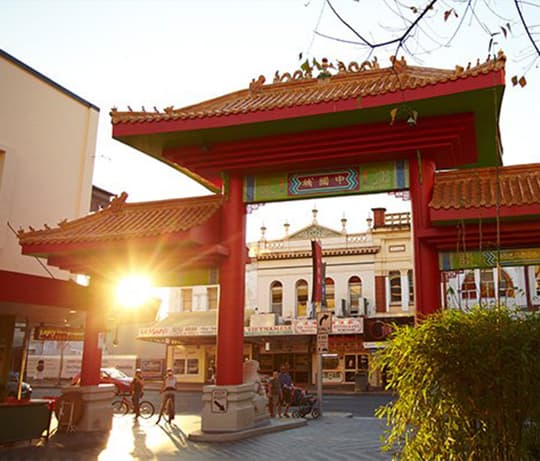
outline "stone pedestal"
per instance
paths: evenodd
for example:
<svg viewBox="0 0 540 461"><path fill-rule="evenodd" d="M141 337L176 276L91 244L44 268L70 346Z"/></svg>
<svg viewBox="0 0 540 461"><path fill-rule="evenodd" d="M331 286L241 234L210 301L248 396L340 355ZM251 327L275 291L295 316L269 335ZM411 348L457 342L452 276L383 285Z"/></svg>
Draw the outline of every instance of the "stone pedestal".
<svg viewBox="0 0 540 461"><path fill-rule="evenodd" d="M82 408L82 415L78 421L74 424L73 430L79 432L110 431L112 427L113 410L112 403L115 393L115 386L111 384L99 384L101 385L81 386L71 386L62 388L62 394L75 393L79 394L81 398Z"/></svg>
<svg viewBox="0 0 540 461"><path fill-rule="evenodd" d="M213 432L229 432L240 431L252 428L258 425L269 423L268 413L265 405L262 401L261 396L256 393L256 385L252 383L237 385L226 385L220 386L212 385L204 386L203 391L203 407L201 415L201 431L210 433Z"/></svg>

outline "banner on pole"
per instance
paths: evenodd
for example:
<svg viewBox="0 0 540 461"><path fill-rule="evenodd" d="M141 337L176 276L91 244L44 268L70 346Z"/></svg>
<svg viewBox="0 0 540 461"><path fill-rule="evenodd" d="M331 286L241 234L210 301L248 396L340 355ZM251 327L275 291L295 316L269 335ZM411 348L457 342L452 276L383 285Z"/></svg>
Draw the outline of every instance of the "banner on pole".
<svg viewBox="0 0 540 461"><path fill-rule="evenodd" d="M322 259L322 249L319 241L313 240L311 241L312 253L313 283L312 286L312 302L321 304L322 300L323 270Z"/></svg>

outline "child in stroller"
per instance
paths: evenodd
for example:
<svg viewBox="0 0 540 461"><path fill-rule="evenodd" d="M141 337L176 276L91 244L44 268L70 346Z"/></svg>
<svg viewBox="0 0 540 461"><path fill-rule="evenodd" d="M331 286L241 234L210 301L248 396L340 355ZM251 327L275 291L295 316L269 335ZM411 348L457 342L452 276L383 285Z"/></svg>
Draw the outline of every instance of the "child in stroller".
<svg viewBox="0 0 540 461"><path fill-rule="evenodd" d="M318 399L316 395L308 393L307 391L299 387L294 386L291 390L291 407L293 407L292 416L296 418L304 417L311 413L312 418L315 419L319 418L321 414Z"/></svg>

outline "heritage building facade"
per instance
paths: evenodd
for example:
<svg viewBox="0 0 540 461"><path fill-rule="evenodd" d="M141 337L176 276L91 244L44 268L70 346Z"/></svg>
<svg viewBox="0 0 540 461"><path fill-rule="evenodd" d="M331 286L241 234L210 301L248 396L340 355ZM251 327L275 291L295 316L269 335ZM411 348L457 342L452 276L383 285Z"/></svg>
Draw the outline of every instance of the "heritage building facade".
<svg viewBox="0 0 540 461"><path fill-rule="evenodd" d="M290 234L288 224L284 224L284 237L276 240L266 240L264 226L259 240L249 244L250 261L246 270L246 301L244 357L259 359L262 373L268 374L285 363L289 365L294 382L306 385L316 382L317 362L316 322L310 315L312 280L311 240L317 239L321 242L325 272L325 308L334 314L333 327L329 340L328 353L323 355L323 383L328 384L353 384L358 374L368 374L371 353L383 343L392 323L413 323L415 314L410 213L388 213L382 208L373 210L373 219L368 219L366 232L349 233L345 217L341 221L341 230L335 230L320 225L317 220L317 210L313 210L313 221L302 229ZM169 301L169 316L152 327L140 329L139 339L168 342L168 365L173 367L181 382L211 382L214 377L216 318L219 293L217 285L197 285L171 289ZM383 377L376 372L371 375L371 386L377 388L383 386Z"/></svg>

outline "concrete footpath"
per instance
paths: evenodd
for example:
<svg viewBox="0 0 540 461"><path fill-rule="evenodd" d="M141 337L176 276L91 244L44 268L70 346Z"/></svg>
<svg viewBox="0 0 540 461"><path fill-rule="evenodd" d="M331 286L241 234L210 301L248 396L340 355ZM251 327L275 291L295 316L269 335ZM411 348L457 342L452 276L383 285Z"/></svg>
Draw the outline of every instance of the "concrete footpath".
<svg viewBox="0 0 540 461"><path fill-rule="evenodd" d="M20 444L16 446L0 448L0 460L18 461L23 460L56 460L85 461L90 460L113 461L144 460L241 460L274 461L278 459L324 461L329 459L371 461L390 460L392 456L380 452L380 437L383 432L383 423L375 418L357 418L344 413L329 413L317 420L308 419L305 425L283 431L270 433L232 442L194 442L188 438L190 433L196 433L200 428L200 415L178 414L172 424L164 423L156 424L156 418L134 421L132 415L114 416L112 430L108 434L88 433L54 433L47 442L30 445ZM274 420L273 424L280 424L280 420Z"/></svg>

